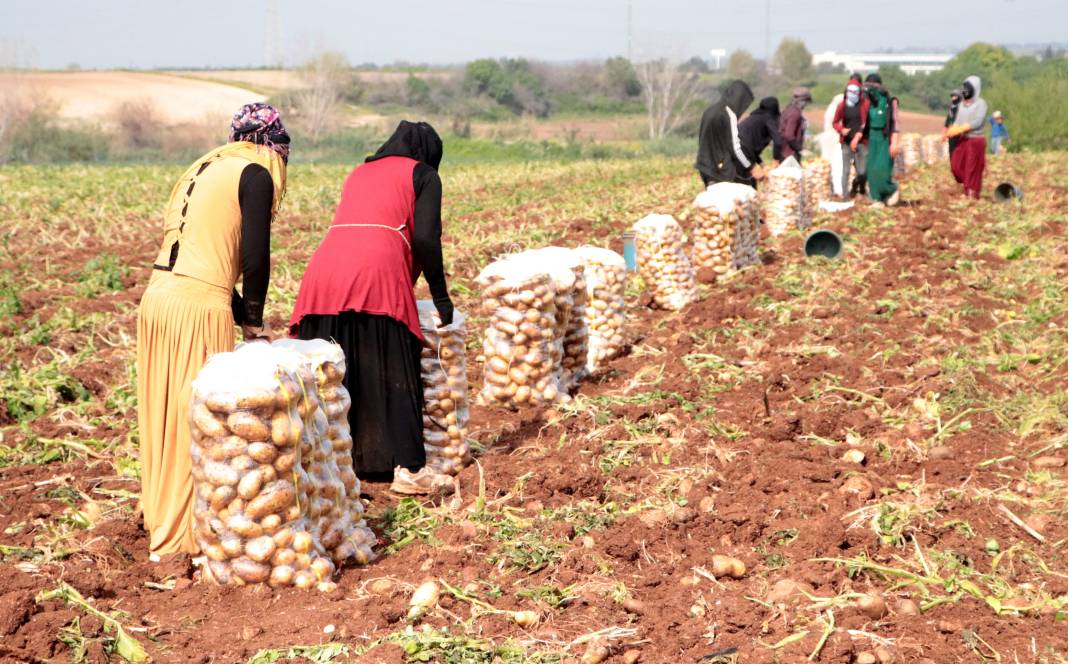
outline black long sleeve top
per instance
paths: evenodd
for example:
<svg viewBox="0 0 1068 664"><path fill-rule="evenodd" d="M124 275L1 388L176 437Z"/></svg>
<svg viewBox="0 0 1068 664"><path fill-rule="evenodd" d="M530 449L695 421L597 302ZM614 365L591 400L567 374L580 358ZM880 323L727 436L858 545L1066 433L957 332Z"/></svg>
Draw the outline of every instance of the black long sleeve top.
<svg viewBox="0 0 1068 664"><path fill-rule="evenodd" d="M444 325L452 323L454 308L447 290L441 243L442 225L441 216L442 185L437 170L420 161L413 170L413 183L415 194L414 225L412 247L413 256L422 271L427 283L436 308Z"/></svg>
<svg viewBox="0 0 1068 664"><path fill-rule="evenodd" d="M239 182L238 199L241 212L241 251L242 293L234 289L232 297L232 311L236 324L257 327L263 325L263 312L270 276L270 237L274 190L273 182L269 172L258 164L250 164L243 169Z"/></svg>

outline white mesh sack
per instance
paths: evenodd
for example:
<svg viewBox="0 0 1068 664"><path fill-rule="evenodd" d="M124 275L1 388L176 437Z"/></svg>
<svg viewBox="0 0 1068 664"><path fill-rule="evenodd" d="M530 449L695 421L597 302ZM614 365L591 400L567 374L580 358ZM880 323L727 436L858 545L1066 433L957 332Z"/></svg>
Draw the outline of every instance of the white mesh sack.
<svg viewBox="0 0 1068 664"><path fill-rule="evenodd" d="M584 272L588 297L586 309L586 323L589 337L588 342L587 368L591 373L601 368L611 359L618 355L625 346L624 328L626 321L625 303L626 265L624 258L616 252L599 247L583 246L573 250L581 257L585 266Z"/></svg>
<svg viewBox="0 0 1068 664"><path fill-rule="evenodd" d="M759 262L759 211L757 207L756 191L752 187L734 183L718 183L710 186L694 199L693 258L694 268L711 268L718 276Z"/></svg>
<svg viewBox="0 0 1068 664"><path fill-rule="evenodd" d="M469 415L466 367L466 316L455 310L451 325L443 327L433 301L425 300L417 303L421 329L429 347L422 348L421 373L424 390L423 435L428 467L442 473L455 475L471 461L470 447L467 438Z"/></svg>
<svg viewBox="0 0 1068 664"><path fill-rule="evenodd" d="M680 310L696 299L696 291L694 270L686 251L682 228L671 215L651 214L635 223L633 227L639 272L643 280L652 291L654 305L665 310Z"/></svg>

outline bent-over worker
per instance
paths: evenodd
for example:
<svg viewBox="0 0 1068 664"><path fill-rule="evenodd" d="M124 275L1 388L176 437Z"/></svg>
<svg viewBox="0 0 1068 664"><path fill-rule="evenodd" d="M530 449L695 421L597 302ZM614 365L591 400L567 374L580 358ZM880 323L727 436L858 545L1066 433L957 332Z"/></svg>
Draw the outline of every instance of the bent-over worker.
<svg viewBox="0 0 1068 664"><path fill-rule="evenodd" d="M142 482L141 502L151 555L198 551L192 532L194 491L191 465L189 412L192 382L211 354L233 350L235 323L241 325L246 341L267 336L262 317L269 278L271 221L284 194L290 139L276 109L262 102L244 106L233 118L228 143L196 160L175 184L164 214L164 237L149 284L139 304L137 336L137 382ZM237 292L234 284L241 278L243 294Z"/></svg>

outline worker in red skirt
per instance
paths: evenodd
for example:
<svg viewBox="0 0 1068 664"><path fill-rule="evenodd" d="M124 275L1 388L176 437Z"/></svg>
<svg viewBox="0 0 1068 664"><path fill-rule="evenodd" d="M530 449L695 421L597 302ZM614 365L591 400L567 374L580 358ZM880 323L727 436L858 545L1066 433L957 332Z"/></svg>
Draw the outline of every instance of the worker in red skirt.
<svg viewBox="0 0 1068 664"><path fill-rule="evenodd" d="M964 82L961 90L962 100L958 108L954 123L946 132L947 139L960 137L951 157L951 168L956 181L963 185L965 195L978 200L982 189L982 179L985 168L986 141L984 131L988 110L987 104L981 96L981 82L978 76L969 76Z"/></svg>
<svg viewBox="0 0 1068 664"><path fill-rule="evenodd" d="M390 139L347 177L332 224L307 266L289 325L291 334L302 339L335 340L344 351L347 367L344 383L352 398L349 420L353 438L354 467L362 477L391 476L395 493L426 494L451 484L451 480L427 468L423 440L423 392L419 356L423 342L413 286L421 273L425 277L443 325L452 323L453 307L446 285L441 246L441 181L437 171L443 152L441 139L428 123L402 121Z"/></svg>

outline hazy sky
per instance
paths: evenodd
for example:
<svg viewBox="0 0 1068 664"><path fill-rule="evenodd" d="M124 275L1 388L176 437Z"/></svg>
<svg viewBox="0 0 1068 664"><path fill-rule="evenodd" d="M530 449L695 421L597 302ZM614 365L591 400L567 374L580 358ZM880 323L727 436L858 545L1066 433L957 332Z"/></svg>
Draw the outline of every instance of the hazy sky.
<svg viewBox="0 0 1068 664"><path fill-rule="evenodd" d="M353 0L278 0L282 50L290 64L324 49L343 51L353 63L397 61L451 63L486 56L526 56L549 60L598 58L627 53L627 0L396 0L369 2ZM14 50L24 65L59 69L75 62L84 68L261 66L264 62L265 9L271 0L236 2L221 0L0 0L0 54L10 61ZM1068 0L968 0L961 2L921 0L771 0L771 48L784 36L802 37L813 51L959 47L978 40L1006 43L1068 41ZM633 56L706 54L710 48L746 48L761 58L765 50L765 0L633 0Z"/></svg>

